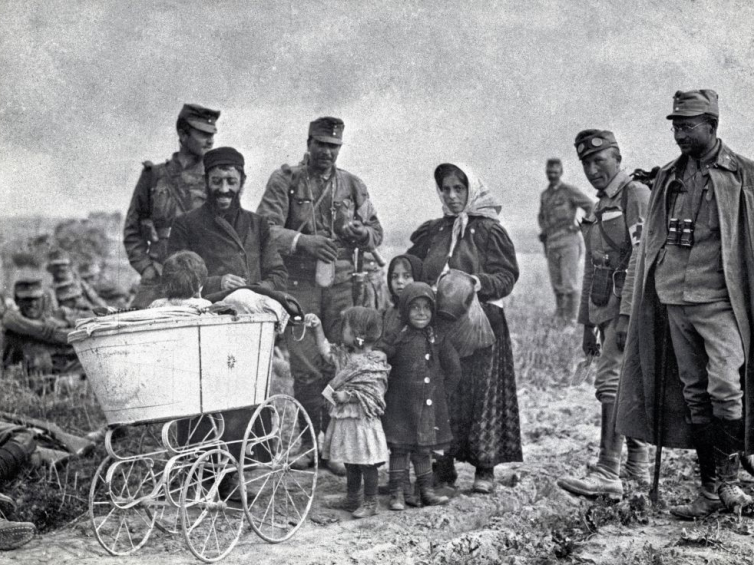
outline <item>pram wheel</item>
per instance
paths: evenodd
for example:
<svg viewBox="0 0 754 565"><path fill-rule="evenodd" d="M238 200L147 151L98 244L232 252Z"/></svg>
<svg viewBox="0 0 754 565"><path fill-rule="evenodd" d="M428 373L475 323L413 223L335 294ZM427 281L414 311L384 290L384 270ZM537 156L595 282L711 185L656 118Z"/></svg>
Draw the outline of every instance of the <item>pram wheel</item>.
<svg viewBox="0 0 754 565"><path fill-rule="evenodd" d="M242 482L238 480L238 464L234 457L224 448L216 448L203 454L195 461L186 475L180 500L180 508L182 528L188 547L195 556L205 562L218 561L230 553L238 541L244 524L244 514L240 501L236 503L231 499L244 497L245 490Z"/></svg>
<svg viewBox="0 0 754 565"><path fill-rule="evenodd" d="M89 505L90 517L95 536L103 547L112 555L128 555L140 549L147 541L155 525L156 515L149 506L150 497L155 490L157 482L149 462L142 459L115 462L108 456L97 469L90 488Z"/></svg>
<svg viewBox="0 0 754 565"><path fill-rule="evenodd" d="M257 534L268 542L277 543L289 539L298 529L306 518L311 508L317 480L317 442L310 419L302 406L294 399L286 395L274 395L257 407L247 427L240 462L246 486L244 510L251 526ZM304 470L292 469L291 464L298 459L307 455L313 455L314 464L312 468ZM307 446L303 452L301 446Z"/></svg>

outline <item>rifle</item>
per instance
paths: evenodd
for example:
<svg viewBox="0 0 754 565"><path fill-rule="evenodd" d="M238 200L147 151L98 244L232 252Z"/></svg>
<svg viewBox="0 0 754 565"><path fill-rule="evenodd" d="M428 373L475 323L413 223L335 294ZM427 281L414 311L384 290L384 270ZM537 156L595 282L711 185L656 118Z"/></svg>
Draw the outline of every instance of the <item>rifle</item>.
<svg viewBox="0 0 754 565"><path fill-rule="evenodd" d="M65 432L58 425L51 422L5 412L0 412L0 419L30 428L34 428L43 431L53 439L61 444L67 451L76 456L87 455L95 446L95 442L89 439L84 438Z"/></svg>
<svg viewBox="0 0 754 565"><path fill-rule="evenodd" d="M662 442L664 434L664 405L666 381L667 376L668 348L672 346L668 335L669 331L667 313L663 319L662 328L663 334L660 361L659 382L655 381L654 426L654 442L656 447L653 480L649 495L650 500L653 504L657 504L659 497L659 481L661 469L662 451Z"/></svg>

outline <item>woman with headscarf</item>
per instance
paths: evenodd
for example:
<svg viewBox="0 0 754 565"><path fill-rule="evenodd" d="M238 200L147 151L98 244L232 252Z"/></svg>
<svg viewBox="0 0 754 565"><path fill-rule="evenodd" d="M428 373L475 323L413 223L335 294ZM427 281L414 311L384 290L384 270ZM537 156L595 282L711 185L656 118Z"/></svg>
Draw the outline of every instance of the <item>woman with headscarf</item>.
<svg viewBox="0 0 754 565"><path fill-rule="evenodd" d="M522 460L519 416L510 336L501 300L511 293L519 274L514 246L498 218L502 205L486 186L465 166L444 163L437 167L434 174L437 191L443 207L443 217L425 222L411 235L412 247L406 252L423 259L422 280L434 286L442 273L452 268L472 275L476 283L475 290L495 334L495 344L477 350L462 360L462 376L459 384L448 396L453 441L449 451L436 462L436 480L453 487L457 476L453 460L470 462L476 469L473 491L488 494L494 489L494 465Z"/></svg>

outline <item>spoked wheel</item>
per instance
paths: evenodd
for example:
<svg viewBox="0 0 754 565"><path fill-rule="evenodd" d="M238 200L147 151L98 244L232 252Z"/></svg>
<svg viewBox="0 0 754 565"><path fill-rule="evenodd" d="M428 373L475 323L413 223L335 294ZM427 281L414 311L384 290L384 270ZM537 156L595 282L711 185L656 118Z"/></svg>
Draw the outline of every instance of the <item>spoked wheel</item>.
<svg viewBox="0 0 754 565"><path fill-rule="evenodd" d="M103 547L112 555L128 555L140 549L146 542L155 525L156 516L149 506L150 498L155 492L157 484L151 465L146 460L136 460L124 462L116 462L108 456L97 469L90 488L89 505L90 517L96 538Z"/></svg>
<svg viewBox="0 0 754 565"><path fill-rule="evenodd" d="M312 424L304 408L294 399L286 395L274 395L258 406L249 423L245 434L240 464L244 472L246 491L244 510L251 526L257 534L268 542L277 543L289 539L298 529L306 518L311 508L317 480L317 443ZM291 467L292 463L308 455L313 455L314 465L310 469L298 470Z"/></svg>
<svg viewBox="0 0 754 565"><path fill-rule="evenodd" d="M157 527L164 532L171 534L179 534L182 530L180 508L180 498L187 475L200 453L184 454L172 457L166 464L161 477L162 485L160 500L162 507L154 511L157 515Z"/></svg>
<svg viewBox="0 0 754 565"><path fill-rule="evenodd" d="M240 503L234 503L231 499L244 495L244 484L238 481L238 463L225 449L217 448L202 454L192 465L186 476L180 499L180 508L182 527L185 539L192 553L204 562L218 561L228 555L238 541L244 524L244 513Z"/></svg>

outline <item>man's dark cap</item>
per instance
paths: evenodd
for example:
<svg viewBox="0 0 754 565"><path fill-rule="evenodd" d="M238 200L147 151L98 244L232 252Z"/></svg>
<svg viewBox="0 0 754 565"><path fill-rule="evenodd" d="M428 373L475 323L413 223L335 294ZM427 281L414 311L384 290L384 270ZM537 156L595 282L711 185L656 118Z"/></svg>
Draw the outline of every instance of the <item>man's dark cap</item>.
<svg viewBox="0 0 754 565"><path fill-rule="evenodd" d="M329 117L322 117L310 122L308 135L314 139L326 143L341 145L343 144L343 137L344 123L340 118Z"/></svg>
<svg viewBox="0 0 754 565"><path fill-rule="evenodd" d="M16 298L40 298L44 296L44 291L41 278L28 276L30 277L19 278L14 285L14 294Z"/></svg>
<svg viewBox="0 0 754 565"><path fill-rule="evenodd" d="M191 126L201 131L215 134L217 131L216 123L220 115L220 111L206 108L196 104L184 104L179 114L179 119L183 118Z"/></svg>
<svg viewBox="0 0 754 565"><path fill-rule="evenodd" d="M206 152L203 158L204 168L205 172L209 172L212 168L220 166L231 166L243 170L245 162L242 154L232 147L220 147Z"/></svg>
<svg viewBox="0 0 754 565"><path fill-rule="evenodd" d="M66 251L62 249L52 249L48 254L48 259L47 263L48 267L55 265L70 265L71 263L70 255Z"/></svg>
<svg viewBox="0 0 754 565"><path fill-rule="evenodd" d="M590 155L611 147L619 148L618 144L613 132L606 130L602 130L590 129L579 132L576 137L574 144L576 148L578 157L581 160Z"/></svg>
<svg viewBox="0 0 754 565"><path fill-rule="evenodd" d="M692 117L702 115L710 115L719 118L718 95L714 90L708 89L702 89L700 90L693 90L685 92L681 91L677 91L674 96L673 105L673 112L666 117L670 120L677 118Z"/></svg>

